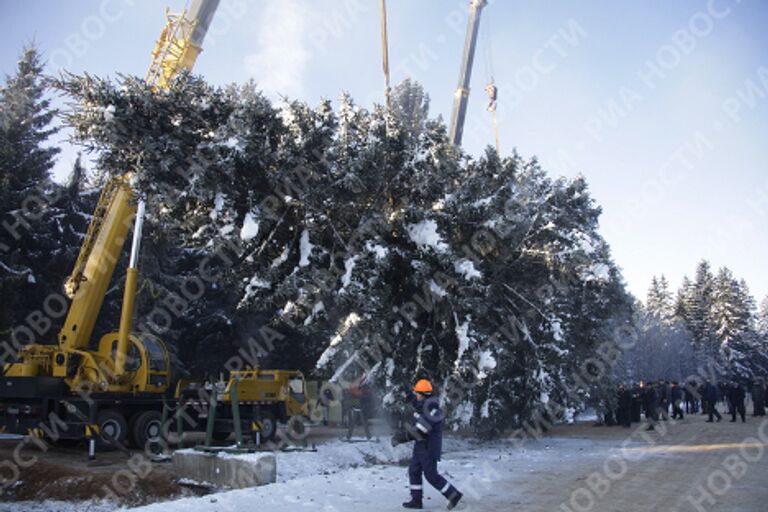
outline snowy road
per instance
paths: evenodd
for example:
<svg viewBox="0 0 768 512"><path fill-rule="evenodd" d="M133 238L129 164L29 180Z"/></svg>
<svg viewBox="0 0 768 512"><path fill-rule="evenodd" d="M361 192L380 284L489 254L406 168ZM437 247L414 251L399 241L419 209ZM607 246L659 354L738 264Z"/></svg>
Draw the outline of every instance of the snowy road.
<svg viewBox="0 0 768 512"><path fill-rule="evenodd" d="M768 462L765 449L768 444L768 422L729 423L707 424L700 415L675 423L665 422L657 432L646 433L642 426L629 429L581 426L558 427L552 437L520 443L505 441L482 445L455 444L439 467L467 495L459 510L493 511L498 510L581 512L587 511L698 511L761 512L768 497ZM405 466L375 465L295 478L272 485L153 505L134 510L166 512L227 511L251 510L255 506L273 511L315 510L349 512L398 510L408 494ZM444 510L446 501L434 490L425 485L425 509ZM314 454L292 454L298 456L287 466L296 468L301 459Z"/></svg>
<svg viewBox="0 0 768 512"><path fill-rule="evenodd" d="M593 427L588 424L557 427L549 436L536 440L482 443L446 438L446 452L439 469L466 494L459 511L586 512L643 512L652 511L689 512L765 512L768 494L768 420L749 419L747 423L706 423L700 414L679 422L663 422L656 432L646 433L643 426L633 425L632 429ZM270 485L163 502L130 510L166 512L227 512L255 510L353 512L402 510L400 504L408 498L407 472L408 445L392 450L384 438L379 442L346 443L331 441L318 446L318 453L278 453L278 482ZM86 502L77 504L18 502L0 505L0 511L79 512L104 512L116 509L112 503ZM425 484L425 509L444 510L446 502L436 491Z"/></svg>
<svg viewBox="0 0 768 512"><path fill-rule="evenodd" d="M296 459L306 459L323 474L299 477L268 486L227 492L209 496L153 505L134 510L166 512L179 511L232 511L245 510L252 505L267 506L271 510L322 510L344 512L399 510L401 502L408 499L407 467L403 466L381 465L351 468L331 473L332 464L326 462L317 467L317 456L321 454L294 454ZM510 442L498 443L448 453L440 466L441 471L466 494L468 504L474 503L473 509L482 510L478 506L480 496L493 497L495 510L502 504L509 504L511 496L500 491L500 484L527 477L544 468L550 468L556 460L569 460L573 463L595 456L607 447L606 443L574 439L549 439L528 442L523 450ZM435 490L426 485L424 506L428 509L445 509L445 499ZM292 472L296 471L296 461L288 461ZM285 454L278 454L278 468L282 458ZM331 445L326 448L333 450L337 446ZM358 446L365 451L368 446Z"/></svg>

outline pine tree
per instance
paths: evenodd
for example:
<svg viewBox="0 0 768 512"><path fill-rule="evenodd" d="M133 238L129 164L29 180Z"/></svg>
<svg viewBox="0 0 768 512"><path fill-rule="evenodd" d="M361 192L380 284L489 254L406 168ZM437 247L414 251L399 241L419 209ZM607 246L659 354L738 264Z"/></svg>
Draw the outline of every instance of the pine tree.
<svg viewBox="0 0 768 512"><path fill-rule="evenodd" d="M671 292L666 277L662 274L660 278L653 277L651 285L649 289L646 304L649 313L655 316L662 321L670 321L673 315L674 309Z"/></svg>
<svg viewBox="0 0 768 512"><path fill-rule="evenodd" d="M729 368L729 372L733 377L750 378L763 373L765 365L765 355L761 348L760 338L754 330L755 324L753 316L755 308L755 301L751 296L744 280L737 281L729 269L723 268L718 273L715 285L715 301L713 305L713 319L723 355L724 362Z"/></svg>
<svg viewBox="0 0 768 512"><path fill-rule="evenodd" d="M66 189L67 194L69 197L70 201L74 203L87 186L88 178L87 173L82 164L82 154L78 153L77 157L73 166L73 168L67 180Z"/></svg>
<svg viewBox="0 0 768 512"><path fill-rule="evenodd" d="M682 280L681 285L676 294L674 305L674 316L678 319L682 321L688 326L692 319L693 289L693 283L688 276L684 276Z"/></svg>
<svg viewBox="0 0 768 512"><path fill-rule="evenodd" d="M768 295L761 302L757 315L756 324L756 329L759 334L766 339L766 342L768 342Z"/></svg>
<svg viewBox="0 0 768 512"><path fill-rule="evenodd" d="M391 98L392 107L408 140L416 140L423 132L428 119L430 99L420 84L409 79L406 79L394 88Z"/></svg>
<svg viewBox="0 0 768 512"><path fill-rule="evenodd" d="M235 340L257 334L262 327L277 329L288 341L275 344L266 359L272 364L287 365L340 381L365 372L382 394L385 408L403 410L413 376L425 376L442 385L441 394L453 425L474 427L485 436L500 432L538 414L567 419L589 402L604 400L613 388L612 371L582 370L584 361L612 353L622 328L630 326L631 303L605 241L598 232L600 209L591 198L585 178L549 180L535 159L525 160L516 154L502 159L492 149L472 160L451 145L442 121L429 119L420 86L404 87L391 112L378 105L368 111L344 94L335 111L327 100L314 107L296 101L275 108L250 85L215 89L195 77L182 77L167 90L156 93L137 80L125 79L119 85L89 77L75 77L58 84L81 104L67 117L80 141L98 152L97 164L110 174L136 169L138 187L170 238L144 268L169 290L175 274L195 273L166 247L175 242L186 252L202 258L223 249L231 264L222 266L221 288L236 295L229 313L230 294L216 297L217 309L192 310L191 317L202 316L225 335L215 340L216 358L236 351ZM220 370L214 357L203 360L200 344L168 332L181 357L211 372ZM181 177L176 169L190 169Z"/></svg>
<svg viewBox="0 0 768 512"><path fill-rule="evenodd" d="M635 319L634 324L636 331L635 343L625 353L625 358L627 362L627 380L650 380L661 378L668 380L682 380L697 372L696 361L691 336L680 319L676 318L664 320L639 303L635 310Z"/></svg>
<svg viewBox="0 0 768 512"><path fill-rule="evenodd" d="M698 264L694 283L685 277L676 297L675 306L675 317L680 320L691 335L700 371L713 371L717 374L731 378L748 378L763 373L768 365L764 346L759 333L759 317L756 313L756 306L745 281L735 279L732 272L726 267L719 269L717 276L712 276L707 262L703 261Z"/></svg>
<svg viewBox="0 0 768 512"><path fill-rule="evenodd" d="M6 85L0 88L0 208L5 212L20 208L27 195L43 187L49 179L49 173L54 164L54 157L59 152L58 148L44 146L49 137L58 130L49 126L55 114L50 107L50 100L45 97L48 83L43 74L43 68L38 51L31 46L24 49L18 63L16 74L12 76L6 76Z"/></svg>
<svg viewBox="0 0 768 512"><path fill-rule="evenodd" d="M746 280L742 278L738 282L736 286L737 292L737 300L741 307L743 314L746 327L752 330L756 330L756 325L758 309L755 298L751 294Z"/></svg>
<svg viewBox="0 0 768 512"><path fill-rule="evenodd" d="M0 88L0 216L5 226L0 231L0 295L6 297L0 315L0 330L7 332L8 327L16 324L28 312L39 309L47 292L55 288L39 274L49 262L51 256L49 244L43 225L46 221L48 208L55 197L55 188L48 177L59 149L45 146L47 140L57 129L49 127L54 115L46 95L47 85L39 55L34 46L23 49L15 75L6 77L6 84Z"/></svg>
<svg viewBox="0 0 768 512"><path fill-rule="evenodd" d="M715 279L712 296L713 300L711 308L711 320L720 346L730 343L741 335L750 327L751 317L746 298L738 283L734 278L732 272L724 266L719 271Z"/></svg>
<svg viewBox="0 0 768 512"><path fill-rule="evenodd" d="M695 345L701 356L714 362L718 360L719 345L711 313L713 308L715 281L710 269L710 265L706 260L702 260L697 266L691 292L689 307L687 327L692 333Z"/></svg>

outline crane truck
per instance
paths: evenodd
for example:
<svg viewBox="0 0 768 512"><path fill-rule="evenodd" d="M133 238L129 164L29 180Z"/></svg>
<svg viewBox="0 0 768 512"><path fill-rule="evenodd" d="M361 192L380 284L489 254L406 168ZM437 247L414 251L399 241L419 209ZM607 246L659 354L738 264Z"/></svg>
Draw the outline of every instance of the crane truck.
<svg viewBox="0 0 768 512"><path fill-rule="evenodd" d="M132 324L137 285L138 261L145 204L130 187L133 173L129 171L108 181L101 193L72 273L64 286L71 302L56 344L33 343L21 347L14 360L4 365L0 379L0 431L32 435L43 435L54 440L83 438L93 425L98 433L97 444L106 450L128 441L138 447L160 434L164 399L181 397L185 390L177 384L168 351L162 340L148 333L132 331ZM291 416L308 416L303 375L299 371L249 369L231 372L220 396L215 427L215 437L225 437L234 431L235 417L248 426L257 418L262 426L261 439L269 439L276 432L276 421L286 422ZM193 0L189 9L179 14L166 13L167 22L157 42L146 80L157 89L165 89L180 72L191 70L202 49L202 44L220 0ZM92 339L97 318L132 222L134 227L130 256L126 276L119 328L100 337L97 344ZM193 414L186 414L187 430L206 430L207 416L206 403L200 403ZM231 396L236 382L239 398Z"/></svg>

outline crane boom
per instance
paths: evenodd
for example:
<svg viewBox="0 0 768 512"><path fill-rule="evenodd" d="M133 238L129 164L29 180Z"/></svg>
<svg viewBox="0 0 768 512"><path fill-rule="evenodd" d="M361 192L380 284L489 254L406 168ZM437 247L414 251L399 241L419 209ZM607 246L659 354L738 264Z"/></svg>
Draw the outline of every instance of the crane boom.
<svg viewBox="0 0 768 512"><path fill-rule="evenodd" d="M74 350L87 348L109 284L135 212L131 192L124 177L111 178L106 184L101 194L92 218L77 261L74 272L65 286L72 300L64 323L59 333L59 344L62 349Z"/></svg>
<svg viewBox="0 0 768 512"><path fill-rule="evenodd" d="M131 172L110 179L101 195L86 235L72 275L67 282L66 289L72 300L65 322L59 334L59 345L63 351L84 350L90 342L97 316L103 304L105 294L132 223L135 217L133 242L129 266L127 271L117 348L115 352L114 375L119 378L124 372L126 356L135 300L138 268L137 263L143 218L144 203L141 199L137 202L129 183ZM146 80L160 89L167 88L179 72L191 70L202 48L202 44L220 0L194 0L189 11L171 15L166 10L167 22L153 52L153 60Z"/></svg>
<svg viewBox="0 0 768 512"><path fill-rule="evenodd" d="M460 70L459 83L454 96L454 103L449 136L452 144L460 147L461 143L469 96L471 76L482 8L487 5L487 0L470 0L469 20Z"/></svg>
<svg viewBox="0 0 768 512"><path fill-rule="evenodd" d="M202 49L202 43L207 33L220 0L195 0L190 7L189 11L178 14L171 14L166 10L167 23L158 40L155 49L152 54L153 60L147 75L146 81L161 89L167 88L170 83L181 71L191 71Z"/></svg>
<svg viewBox="0 0 768 512"><path fill-rule="evenodd" d="M158 88L165 89L178 74L184 71L191 71L202 49L202 45L220 0L194 0L188 13L184 12L180 15L167 14L168 22L157 43L153 56L153 62L148 73L147 80ZM145 207L144 199L138 201L130 261L127 271L118 337L114 363L114 375L118 378L124 374L135 301L138 276L138 258Z"/></svg>

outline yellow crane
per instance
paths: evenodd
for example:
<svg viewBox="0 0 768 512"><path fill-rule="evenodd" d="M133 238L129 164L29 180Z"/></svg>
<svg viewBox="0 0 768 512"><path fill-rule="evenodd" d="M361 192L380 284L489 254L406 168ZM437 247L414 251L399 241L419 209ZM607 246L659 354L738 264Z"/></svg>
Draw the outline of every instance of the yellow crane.
<svg viewBox="0 0 768 512"><path fill-rule="evenodd" d="M64 287L71 300L65 321L58 335L58 344L29 344L20 350L15 361L4 368L1 396L14 399L12 403L6 401L0 405L8 430L24 432L25 420L60 412L55 410L55 399L67 395L87 393L109 405L112 399L133 398L122 408L124 417L142 411L141 397L156 397L166 392L171 384L171 367L166 347L160 339L145 333L134 333L131 328L135 301L141 234L145 207L143 201L136 197L130 185L133 172L113 178L104 186L72 273ZM202 44L220 0L193 0L189 9L179 14L166 13L167 22L157 42L146 80L158 89L165 89L181 71L191 70L202 49ZM95 324L132 222L134 227L129 266L127 270L119 330L102 335L95 350L90 349ZM118 430L124 426L125 418L113 418L112 427Z"/></svg>
<svg viewBox="0 0 768 512"><path fill-rule="evenodd" d="M61 437L78 438L88 432L88 424L95 422L101 434L99 445L106 449L129 438L138 446L159 435L163 397L173 391L175 397L186 397L184 407L188 430L210 430L214 437L226 437L232 432L239 434L243 425L261 424L262 440L275 435L277 420L285 423L295 416L307 416L304 376L297 371L250 368L232 372L220 395L221 407L217 415L207 413L205 396L189 398L190 392L204 387L193 383L189 389L172 389L172 367L165 344L156 336L131 331L137 285L138 263L145 204L131 189L132 171L110 180L103 189L71 275L64 286L72 301L56 344L30 344L20 349L16 361L5 366L0 382L0 430L19 433L36 433L43 427L64 426ZM158 90L166 89L180 72L191 70L202 49L202 44L220 0L193 0L189 9L179 14L166 13L167 22L152 53L153 59L146 80ZM90 348L95 324L132 223L134 227L119 328L102 336L95 350ZM240 415L240 403L244 404L247 414Z"/></svg>

